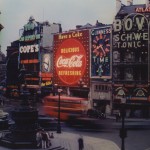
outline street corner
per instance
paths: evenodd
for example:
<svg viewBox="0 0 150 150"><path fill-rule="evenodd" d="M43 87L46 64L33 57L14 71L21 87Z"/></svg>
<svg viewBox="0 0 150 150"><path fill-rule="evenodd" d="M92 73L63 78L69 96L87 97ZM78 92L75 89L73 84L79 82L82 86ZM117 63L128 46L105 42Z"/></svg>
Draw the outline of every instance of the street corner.
<svg viewBox="0 0 150 150"><path fill-rule="evenodd" d="M65 132L61 133L63 134L54 134L55 138L56 140L57 138L57 143L58 143L62 146L66 148L70 148L70 150L77 150L79 145L78 140L81 136L83 139L84 149L87 150L120 150L120 149L114 142L107 140L99 138L92 137L88 136L85 136L81 134L76 134ZM65 147L66 146L68 147Z"/></svg>
<svg viewBox="0 0 150 150"><path fill-rule="evenodd" d="M114 142L107 140L98 138L90 137L84 137L83 135L84 140L86 145L91 145L92 147L92 149L90 150L120 150L120 149Z"/></svg>

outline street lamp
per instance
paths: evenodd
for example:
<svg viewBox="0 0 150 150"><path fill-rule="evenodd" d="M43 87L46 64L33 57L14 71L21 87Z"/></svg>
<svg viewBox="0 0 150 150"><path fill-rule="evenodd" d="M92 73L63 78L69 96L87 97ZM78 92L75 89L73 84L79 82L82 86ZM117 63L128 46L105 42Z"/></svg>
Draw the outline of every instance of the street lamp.
<svg viewBox="0 0 150 150"><path fill-rule="evenodd" d="M58 88L58 120L57 129L57 133L61 133L61 129L60 118L60 94L62 91L62 89Z"/></svg>
<svg viewBox="0 0 150 150"><path fill-rule="evenodd" d="M121 150L125 150L125 146L124 142L126 137L127 137L127 131L125 127L125 103L121 103L121 112L122 122L122 126L120 130L120 137L122 140L121 146Z"/></svg>

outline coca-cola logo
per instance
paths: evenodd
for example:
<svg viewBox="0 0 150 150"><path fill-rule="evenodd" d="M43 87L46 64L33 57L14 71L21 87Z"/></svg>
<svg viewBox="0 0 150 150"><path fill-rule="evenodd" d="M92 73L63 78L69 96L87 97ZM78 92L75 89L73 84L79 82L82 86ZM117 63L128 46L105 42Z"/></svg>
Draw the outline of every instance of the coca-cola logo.
<svg viewBox="0 0 150 150"><path fill-rule="evenodd" d="M68 85L72 85L78 83L79 79L84 75L86 67L86 55L85 50L83 46L78 40L74 39L67 39L61 44L56 53L55 60L55 62L56 72L60 80L64 83Z"/></svg>
<svg viewBox="0 0 150 150"><path fill-rule="evenodd" d="M80 56L76 55L72 55L74 56L71 56L71 58L68 58L64 57L63 59L63 56L61 56L58 58L56 66L59 67L82 67L82 61L83 55L78 55Z"/></svg>

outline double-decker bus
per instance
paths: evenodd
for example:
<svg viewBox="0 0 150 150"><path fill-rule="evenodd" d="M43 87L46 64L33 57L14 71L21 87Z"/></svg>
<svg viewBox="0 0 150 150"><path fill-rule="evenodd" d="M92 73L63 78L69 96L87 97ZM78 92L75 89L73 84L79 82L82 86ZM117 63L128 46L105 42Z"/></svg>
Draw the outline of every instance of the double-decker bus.
<svg viewBox="0 0 150 150"><path fill-rule="evenodd" d="M60 119L65 121L69 119L69 116L73 115L80 116L86 113L86 112L88 108L89 103L88 98L71 97L69 96L60 96ZM44 97L44 109L45 113L49 115L54 117L58 117L58 108L59 110L58 106L59 96L57 95L55 96L48 96Z"/></svg>

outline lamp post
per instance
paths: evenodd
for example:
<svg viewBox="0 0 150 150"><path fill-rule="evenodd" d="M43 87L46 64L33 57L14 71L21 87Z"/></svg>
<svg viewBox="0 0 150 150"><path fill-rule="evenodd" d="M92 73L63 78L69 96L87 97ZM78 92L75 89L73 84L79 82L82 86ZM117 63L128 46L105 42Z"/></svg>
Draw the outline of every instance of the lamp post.
<svg viewBox="0 0 150 150"><path fill-rule="evenodd" d="M62 89L58 88L58 120L57 129L57 133L61 133L61 129L60 118L60 94L62 91Z"/></svg>
<svg viewBox="0 0 150 150"><path fill-rule="evenodd" d="M127 130L125 128L125 105L123 102L121 105L121 112L122 122L122 126L120 130L120 137L122 141L121 146L121 150L125 150L125 146L124 142L126 137L127 137Z"/></svg>

